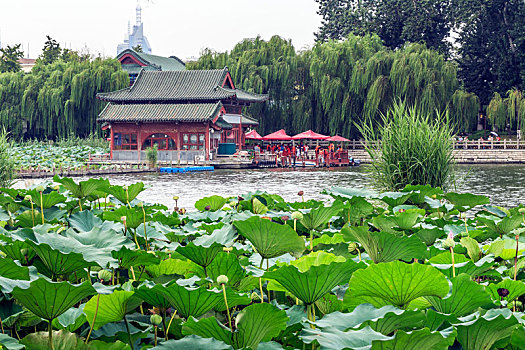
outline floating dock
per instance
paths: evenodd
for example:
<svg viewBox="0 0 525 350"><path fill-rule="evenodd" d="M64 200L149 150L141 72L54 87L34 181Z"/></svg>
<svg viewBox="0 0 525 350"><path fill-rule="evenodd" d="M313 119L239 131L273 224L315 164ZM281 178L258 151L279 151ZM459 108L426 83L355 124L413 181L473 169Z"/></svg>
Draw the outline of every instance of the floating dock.
<svg viewBox="0 0 525 350"><path fill-rule="evenodd" d="M163 167L159 168L159 172L162 173L178 173L195 172L210 171L214 171L215 168L212 166L194 166L192 167Z"/></svg>

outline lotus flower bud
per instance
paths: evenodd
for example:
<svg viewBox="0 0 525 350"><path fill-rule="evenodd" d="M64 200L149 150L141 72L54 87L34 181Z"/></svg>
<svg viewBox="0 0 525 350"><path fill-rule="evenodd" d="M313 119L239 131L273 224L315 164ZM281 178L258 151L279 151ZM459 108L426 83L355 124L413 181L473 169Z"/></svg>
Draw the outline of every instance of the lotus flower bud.
<svg viewBox="0 0 525 350"><path fill-rule="evenodd" d="M161 316L157 314L154 314L150 316L150 322L155 326L159 326L162 322L162 316Z"/></svg>
<svg viewBox="0 0 525 350"><path fill-rule="evenodd" d="M58 191L60 188L60 186L58 185L56 185L52 188L56 191Z"/></svg>
<svg viewBox="0 0 525 350"><path fill-rule="evenodd" d="M303 192L302 190L298 192L298 196L303 196L304 194L304 190Z"/></svg>
<svg viewBox="0 0 525 350"><path fill-rule="evenodd" d="M237 198L239 202L244 200L245 199L241 196L237 196L239 197Z"/></svg>
<svg viewBox="0 0 525 350"><path fill-rule="evenodd" d="M224 284L228 283L228 279L229 280L227 276L225 275L219 275L217 278L217 283L220 284Z"/></svg>
<svg viewBox="0 0 525 350"><path fill-rule="evenodd" d="M518 212L523 215L525 215L525 208L519 208Z"/></svg>
<svg viewBox="0 0 525 350"><path fill-rule="evenodd" d="M108 270L100 270L98 273L98 278L102 281L109 281L111 279L112 275Z"/></svg>
<svg viewBox="0 0 525 350"><path fill-rule="evenodd" d="M24 248L20 249L20 252L22 256L27 257L28 253L28 249L27 248Z"/></svg>
<svg viewBox="0 0 525 350"><path fill-rule="evenodd" d="M179 196L173 196L173 200L176 201L180 200L179 199Z"/></svg>
<svg viewBox="0 0 525 350"><path fill-rule="evenodd" d="M229 206L233 208L234 207L237 205L234 201L230 201L229 204Z"/></svg>
<svg viewBox="0 0 525 350"><path fill-rule="evenodd" d="M122 185L122 189L125 191L128 191L128 187L129 186L125 185L123 187Z"/></svg>
<svg viewBox="0 0 525 350"><path fill-rule="evenodd" d="M45 190L44 186L40 185L38 186L34 189L38 192L43 192Z"/></svg>
<svg viewBox="0 0 525 350"><path fill-rule="evenodd" d="M460 219L465 220L466 218L466 214L465 213L461 213L458 215Z"/></svg>
<svg viewBox="0 0 525 350"><path fill-rule="evenodd" d="M204 208L206 211L210 211L211 210L211 206L209 205L208 205Z"/></svg>
<svg viewBox="0 0 525 350"><path fill-rule="evenodd" d="M144 207L144 203L141 201L137 203L137 205L139 208L143 208Z"/></svg>
<svg viewBox="0 0 525 350"><path fill-rule="evenodd" d="M436 193L435 195L434 193L431 197L432 199L436 199L437 197Z"/></svg>
<svg viewBox="0 0 525 350"><path fill-rule="evenodd" d="M407 211L404 209L399 209L399 211L397 212L402 213Z"/></svg>
<svg viewBox="0 0 525 350"><path fill-rule="evenodd" d="M446 249L453 248L455 245L455 241L449 237L442 242L442 247Z"/></svg>
<svg viewBox="0 0 525 350"><path fill-rule="evenodd" d="M281 220L286 221L290 220L290 217L286 215L285 215L281 217Z"/></svg>
<svg viewBox="0 0 525 350"><path fill-rule="evenodd" d="M126 224L126 220L127 220L126 216L122 216L121 218L121 222L122 221L125 226Z"/></svg>
<svg viewBox="0 0 525 350"><path fill-rule="evenodd" d="M351 253L357 250L358 248L358 244L356 242L352 242L348 244L348 252Z"/></svg>
<svg viewBox="0 0 525 350"><path fill-rule="evenodd" d="M294 220L302 220L303 218L303 214L301 212L297 211L292 213L291 218Z"/></svg>
<svg viewBox="0 0 525 350"><path fill-rule="evenodd" d="M503 298L509 295L509 290L505 288L498 288L497 291L498 295Z"/></svg>
<svg viewBox="0 0 525 350"><path fill-rule="evenodd" d="M32 201L32 197L30 195L26 195L24 198L24 200L28 201Z"/></svg>

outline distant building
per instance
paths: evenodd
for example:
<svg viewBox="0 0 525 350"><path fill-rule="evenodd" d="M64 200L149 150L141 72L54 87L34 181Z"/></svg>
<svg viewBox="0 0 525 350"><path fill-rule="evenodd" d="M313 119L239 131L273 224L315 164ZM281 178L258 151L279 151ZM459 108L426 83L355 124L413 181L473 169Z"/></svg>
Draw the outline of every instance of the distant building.
<svg viewBox="0 0 525 350"><path fill-rule="evenodd" d="M127 71L130 77L130 85L133 84L141 70L150 71L178 71L186 69L184 62L175 56L165 57L148 54L134 51L131 49L126 49L120 53L117 57L121 64L123 70Z"/></svg>
<svg viewBox="0 0 525 350"><path fill-rule="evenodd" d="M152 51L151 47L147 39L144 35L143 25L141 17L141 6L137 4L136 13L136 23L132 29L128 22L128 32L123 43L119 44L117 48L117 55L127 49L132 49L138 46L140 46L143 52L149 55Z"/></svg>
<svg viewBox="0 0 525 350"><path fill-rule="evenodd" d="M18 61L19 65L20 64L22 71L26 72L24 73L29 73L36 63L36 59L24 58L19 58Z"/></svg>

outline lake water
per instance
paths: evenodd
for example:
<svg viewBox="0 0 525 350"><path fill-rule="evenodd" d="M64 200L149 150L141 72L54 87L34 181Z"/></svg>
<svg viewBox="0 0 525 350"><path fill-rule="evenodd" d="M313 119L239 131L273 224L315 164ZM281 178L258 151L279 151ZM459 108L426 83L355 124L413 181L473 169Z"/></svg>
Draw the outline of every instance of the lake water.
<svg viewBox="0 0 525 350"><path fill-rule="evenodd" d="M138 197L146 202L166 204L169 208L174 206L173 196L180 196L179 207L192 208L198 199L215 194L223 196L235 196L252 191L259 190L281 195L286 201L296 201L301 199L297 195L298 191L303 190L305 199L320 199L329 197L319 193L324 189L334 186L362 188L371 188L371 181L366 172L366 166L356 167L327 169L302 169L298 170L286 169L222 170L210 172L175 174L155 174L109 175L110 183L122 185L140 181L145 182L147 189ZM474 166L459 166L459 176L458 191L486 195L490 197L493 204L509 207L525 201L525 166L519 165L476 165ZM26 181L19 180L16 186L23 187L37 181L33 180Z"/></svg>

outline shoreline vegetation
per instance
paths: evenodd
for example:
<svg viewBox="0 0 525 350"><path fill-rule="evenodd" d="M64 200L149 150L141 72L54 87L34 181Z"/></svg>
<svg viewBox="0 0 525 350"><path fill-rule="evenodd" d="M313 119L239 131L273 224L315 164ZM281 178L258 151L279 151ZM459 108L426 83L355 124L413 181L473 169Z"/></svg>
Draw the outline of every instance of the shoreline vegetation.
<svg viewBox="0 0 525 350"><path fill-rule="evenodd" d="M258 348L352 348L358 343L374 350L401 344L407 349L421 344L444 350L456 343L466 349L472 344L486 348L518 347L525 332L522 320L524 295L523 242L525 207L503 208L490 204L488 197L465 193L446 192L426 185L408 186L395 193L336 187L324 190L332 201L304 200L300 190L296 201L286 202L279 195L254 192L231 197L209 196L196 201L194 212L178 206L179 196L173 196L173 208L137 200L145 184L117 186L102 178L78 182L56 176L52 184L20 189L2 188L0 195L0 289L6 297L2 301L0 345L15 348L59 348L65 341L79 349L100 349L116 343L123 348L137 349L144 346L229 349Z"/></svg>

